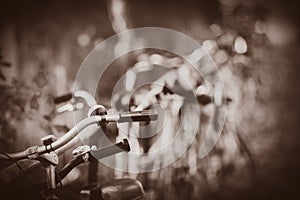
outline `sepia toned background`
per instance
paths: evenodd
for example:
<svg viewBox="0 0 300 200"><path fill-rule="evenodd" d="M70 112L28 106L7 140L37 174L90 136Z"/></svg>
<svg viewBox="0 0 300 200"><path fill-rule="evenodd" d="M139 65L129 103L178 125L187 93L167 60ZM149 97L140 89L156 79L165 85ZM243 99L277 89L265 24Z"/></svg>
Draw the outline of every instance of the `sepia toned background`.
<svg viewBox="0 0 300 200"><path fill-rule="evenodd" d="M81 1L77 0L53 1L17 1L13 0L0 2L0 111L0 150L4 152L15 152L40 143L40 138L49 134L61 135L72 126L72 114L65 114L55 117L53 98L72 90L76 74L84 58L97 44L118 32L140 27L161 27L173 29L186 34L194 39L206 49L218 66L223 78L227 95L233 100L229 104L224 130L216 146L207 157L200 159L196 152L199 147L196 143L178 160L174 164L153 173L129 174L119 174L104 166L100 166L99 176L108 178L130 176L142 181L148 199L296 199L300 181L300 170L299 104L299 32L300 26L299 22L298 1L262 0L190 0L186 1L156 0L123 0L101 0ZM125 57L113 63L107 75L103 76L98 86L96 97L99 102L105 105L110 104L113 85L124 73L136 63L138 59ZM87 166L81 166L66 184L67 191L78 191L87 184L86 177ZM69 159L71 155L64 155L62 164ZM68 194L69 198L75 199L79 196ZM153 53L143 52L150 58ZM2 168L8 163L1 163Z"/></svg>

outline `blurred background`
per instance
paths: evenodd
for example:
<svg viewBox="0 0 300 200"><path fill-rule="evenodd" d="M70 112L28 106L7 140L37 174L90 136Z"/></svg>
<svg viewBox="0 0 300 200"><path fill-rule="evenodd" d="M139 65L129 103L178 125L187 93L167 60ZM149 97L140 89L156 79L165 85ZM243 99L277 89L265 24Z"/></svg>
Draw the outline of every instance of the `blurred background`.
<svg viewBox="0 0 300 200"><path fill-rule="evenodd" d="M226 95L232 100L229 104L224 128L221 137L213 150L207 157L200 159L198 153L201 136L194 142L189 150L173 164L156 172L130 174L117 172L105 166L99 165L99 177L111 178L118 177L131 177L142 181L146 194L145 199L281 199L295 198L300 184L300 162L298 154L300 150L299 123L299 66L299 6L297 1L268 0L264 1L252 0L160 0L98 0L82 1L76 0L20 1L13 0L0 2L0 122L0 150L6 152L15 152L40 143L40 138L49 134L60 136L74 125L72 115L65 113L59 116L55 116L56 105L53 104L53 98L72 90L76 74L84 58L97 44L118 32L140 27L160 27L169 28L186 34L201 44L217 64L225 85ZM113 86L129 69L141 62L155 62L163 60L181 65L172 59L177 56L165 52L141 51L127 55L112 63L98 84L96 99L104 105L111 105ZM87 182L87 166L81 166L69 176L65 185L68 191L79 191ZM136 141L135 145L147 152L156 141ZM205 127L205 120L209 121L206 113L211 109L209 105L201 110L204 119L201 125ZM170 95L164 95L161 99L167 99L167 105L171 105ZM66 197L73 199L79 198L71 192ZM70 156L62 155L62 164L68 160ZM112 136L112 140L116 140L117 134Z"/></svg>

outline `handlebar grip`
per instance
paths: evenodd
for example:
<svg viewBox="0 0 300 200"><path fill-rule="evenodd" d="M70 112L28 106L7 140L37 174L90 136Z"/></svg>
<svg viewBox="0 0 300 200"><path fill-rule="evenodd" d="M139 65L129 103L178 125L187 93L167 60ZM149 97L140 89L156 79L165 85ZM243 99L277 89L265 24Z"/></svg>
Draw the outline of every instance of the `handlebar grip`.
<svg viewBox="0 0 300 200"><path fill-rule="evenodd" d="M122 152L128 152L130 151L130 147L127 139L124 139L123 141L100 149L94 150L91 151L91 153L95 158L100 159L106 157Z"/></svg>
<svg viewBox="0 0 300 200"><path fill-rule="evenodd" d="M63 95L62 95L54 98L53 102L56 104L62 103L70 100L71 98L72 100L73 94L72 93L68 93Z"/></svg>
<svg viewBox="0 0 300 200"><path fill-rule="evenodd" d="M145 121L152 121L157 120L158 116L158 114L156 110L154 109L152 109L150 110L136 111L120 113L120 118L118 122L122 123L123 122L128 122Z"/></svg>

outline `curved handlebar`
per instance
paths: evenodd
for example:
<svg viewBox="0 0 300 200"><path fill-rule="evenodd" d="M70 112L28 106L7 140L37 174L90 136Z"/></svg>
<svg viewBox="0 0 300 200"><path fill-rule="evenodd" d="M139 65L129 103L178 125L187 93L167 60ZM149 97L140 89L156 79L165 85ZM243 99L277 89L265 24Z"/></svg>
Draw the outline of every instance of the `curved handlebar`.
<svg viewBox="0 0 300 200"><path fill-rule="evenodd" d="M32 159L36 158L40 155L52 151L54 151L65 145L78 135L83 129L92 124L96 124L102 122L117 122L124 123L122 122L143 121L149 121L157 119L157 110L145 110L143 111L133 112L121 113L109 115L98 115L89 117L85 119L80 122L68 132L64 135L49 145L39 146L34 146L30 147L24 151L16 153L6 153L10 157L3 156L5 155L0 154L0 160L8 160L13 159L18 160L28 158Z"/></svg>
<svg viewBox="0 0 300 200"><path fill-rule="evenodd" d="M97 104L97 103L94 97L88 92L84 90L78 90L73 93L68 93L54 98L53 102L56 104L58 104L66 102L70 100L74 97L76 98L80 98L84 99L88 106L91 107Z"/></svg>
<svg viewBox="0 0 300 200"><path fill-rule="evenodd" d="M38 156L39 155L49 152L49 150L53 151L65 145L66 144L76 136L78 135L80 131L81 131L88 126L92 124L95 124L100 122L104 119L103 118L102 116L93 116L83 120L80 122L68 132L50 145L50 150L48 146L36 146L30 147L24 151L16 153L7 153L7 155L14 159L18 160L28 158L34 158ZM0 154L0 160L9 160L9 158L5 156Z"/></svg>

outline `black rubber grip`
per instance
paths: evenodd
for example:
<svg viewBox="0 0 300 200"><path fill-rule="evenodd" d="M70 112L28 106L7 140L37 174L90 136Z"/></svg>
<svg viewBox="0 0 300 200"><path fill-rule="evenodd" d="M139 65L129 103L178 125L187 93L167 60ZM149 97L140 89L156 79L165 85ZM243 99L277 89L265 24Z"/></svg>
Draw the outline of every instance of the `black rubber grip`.
<svg viewBox="0 0 300 200"><path fill-rule="evenodd" d="M122 152L128 152L130 151L130 147L128 142L127 139L124 139L123 141L100 149L94 150L91 151L91 153L96 159L100 159L106 157Z"/></svg>
<svg viewBox="0 0 300 200"><path fill-rule="evenodd" d="M158 114L156 110L154 109L150 109L152 110L135 111L122 113L118 114L120 115L120 118L118 122L122 123L123 122L129 122L146 121L152 121L157 120L158 116Z"/></svg>
<svg viewBox="0 0 300 200"><path fill-rule="evenodd" d="M197 97L198 103L202 105L206 105L210 103L212 103L213 97L211 97L207 95L198 95ZM228 103L229 103L233 100L231 98L225 97L227 98L223 97L222 101Z"/></svg>
<svg viewBox="0 0 300 200"><path fill-rule="evenodd" d="M62 103L70 100L73 96L73 94L72 93L68 93L61 96L57 97L55 97L53 102L56 104Z"/></svg>

